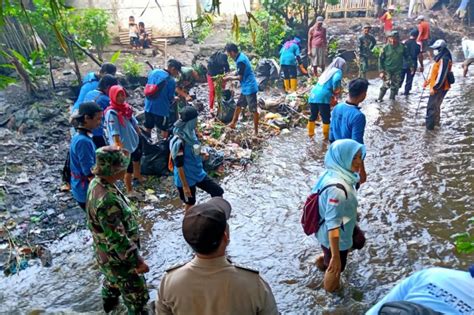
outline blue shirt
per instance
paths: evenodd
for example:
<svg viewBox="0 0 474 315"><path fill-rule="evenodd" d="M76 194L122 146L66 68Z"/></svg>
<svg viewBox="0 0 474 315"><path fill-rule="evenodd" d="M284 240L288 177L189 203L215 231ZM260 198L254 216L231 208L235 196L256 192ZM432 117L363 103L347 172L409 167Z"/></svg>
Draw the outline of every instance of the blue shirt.
<svg viewBox="0 0 474 315"><path fill-rule="evenodd" d="M95 152L96 148L91 137L87 135L83 130L76 133L72 139L70 147L70 158L71 180L71 188L74 199L79 202L84 203L86 202L86 196L89 183L88 176L91 176L91 170L95 163Z"/></svg>
<svg viewBox="0 0 474 315"><path fill-rule="evenodd" d="M72 111L74 112L74 111L79 109L79 105L83 103L84 99L88 92L97 89L98 85L99 79L94 72L89 72L83 79L83 84L81 87L79 95L75 103L74 103Z"/></svg>
<svg viewBox="0 0 474 315"><path fill-rule="evenodd" d="M157 85L164 81L168 82L161 87L161 89L157 98L151 99L145 96L145 111L159 116L168 117L169 115L171 105L175 95L176 83L174 79L170 75L166 70L156 69L149 72L147 84L155 84Z"/></svg>
<svg viewBox="0 0 474 315"><path fill-rule="evenodd" d="M96 89L92 91L88 92L84 98L84 102L87 102L92 101L99 105L102 109L103 110L104 110L108 107L110 102L110 98L102 92ZM93 130L93 135L96 136L103 136L104 134L104 122L105 120L103 116L101 125L97 128Z"/></svg>
<svg viewBox="0 0 474 315"><path fill-rule="evenodd" d="M202 181L207 175L205 171L204 171L202 159L200 155L195 155L193 152L193 148L191 145L184 143L181 147L176 157L184 156L184 163L183 167L187 183L188 183L189 187L194 186L198 183ZM183 187L181 180L179 177L178 167L176 166L176 162L174 162L174 182L177 187Z"/></svg>
<svg viewBox="0 0 474 315"><path fill-rule="evenodd" d="M348 196L347 199L344 191L336 187L330 187L325 190L319 198L319 211L321 219L324 219L324 223L320 227L316 235L319 242L326 248L330 248L328 231L332 229L339 228L340 232L339 246L340 252L351 248L353 244L353 233L356 223L357 209L358 203L355 190L352 186L348 184L341 178L336 175L332 176L327 172L317 186L316 184L312 191L313 193L327 185L340 183L344 185Z"/></svg>
<svg viewBox="0 0 474 315"><path fill-rule="evenodd" d="M364 144L363 138L365 129L366 121L365 115L360 111L360 107L345 102L339 104L335 106L331 114L331 119L329 140L332 142L336 140L345 139L351 139L356 141L362 144Z"/></svg>
<svg viewBox="0 0 474 315"><path fill-rule="evenodd" d="M117 114L115 110L110 110L106 112L105 118L108 134L110 144L114 144L113 136L118 135L123 145L123 148L129 152L129 153L133 153L137 148L139 144L139 137L135 129L138 124L137 120L134 116L129 120L124 117L124 127L120 122Z"/></svg>
<svg viewBox="0 0 474 315"><path fill-rule="evenodd" d="M328 81L323 85L318 82L311 91L308 102L311 103L325 104L329 104L334 91L341 86L342 76L342 72L339 68Z"/></svg>
<svg viewBox="0 0 474 315"><path fill-rule="evenodd" d="M385 303L395 301L407 301L416 303L430 308L435 311L445 314L474 314L474 279L469 272L435 267L416 272L396 285L387 295L368 311L365 315L377 315L380 309Z"/></svg>
<svg viewBox="0 0 474 315"><path fill-rule="evenodd" d="M238 69L240 63L245 67L244 71L242 75L241 86L241 93L244 95L250 95L258 92L258 85L250 62L248 58L244 53L240 52L235 61Z"/></svg>
<svg viewBox="0 0 474 315"><path fill-rule="evenodd" d="M300 55L300 50L299 46L295 43L294 43L287 49L283 46L280 51L280 64L283 65L288 65L293 66L297 65L297 61L296 57Z"/></svg>

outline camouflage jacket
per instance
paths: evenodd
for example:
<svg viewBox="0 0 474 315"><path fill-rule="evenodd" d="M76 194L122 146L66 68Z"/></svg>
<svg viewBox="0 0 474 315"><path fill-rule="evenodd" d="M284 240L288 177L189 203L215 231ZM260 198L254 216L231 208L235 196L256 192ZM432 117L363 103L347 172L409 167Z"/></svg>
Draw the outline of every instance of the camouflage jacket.
<svg viewBox="0 0 474 315"><path fill-rule="evenodd" d="M375 47L376 43L376 39L371 35L365 35L365 34L359 37L359 52L361 56L367 57L371 56L372 52L372 49Z"/></svg>
<svg viewBox="0 0 474 315"><path fill-rule="evenodd" d="M138 223L126 197L122 194L116 186L107 182L99 177L95 177L89 184L87 196L87 216L88 226L93 236L94 246L98 261L102 265L107 263L124 264L134 266L138 264L139 232Z"/></svg>

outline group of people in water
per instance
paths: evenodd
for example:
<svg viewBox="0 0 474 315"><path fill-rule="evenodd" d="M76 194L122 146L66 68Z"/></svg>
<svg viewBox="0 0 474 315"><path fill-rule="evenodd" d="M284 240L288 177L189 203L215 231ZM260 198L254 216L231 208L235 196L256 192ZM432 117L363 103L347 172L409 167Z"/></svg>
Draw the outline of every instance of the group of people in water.
<svg viewBox="0 0 474 315"><path fill-rule="evenodd" d="M223 82L240 81L241 93L229 128L236 128L242 108L248 107L253 119L254 134L258 136L259 118L257 102L258 87L249 58L232 43L210 58L206 75L191 69L186 74L180 61L168 60L167 68L150 70L145 88L145 121L142 129L135 117L133 108L127 103L127 92L115 79L116 66L106 63L99 72L86 75L79 97L72 110L71 119L75 128L68 159L72 194L85 213L92 236L96 260L104 277L102 292L104 310L108 313L117 307L121 295L130 314L146 314L149 297L144 274L150 270L140 252L138 213L126 195L134 197L133 182L143 182L140 172L141 149L139 136L144 133L150 136L155 127L162 138L169 139L170 163L176 188L184 205L182 235L195 253L195 257L188 263L170 268L163 277L155 306L158 314L278 314L276 303L270 287L256 271L232 263L225 255L230 240L229 223L232 206L223 198L224 189L206 174L202 164L207 155L202 149L196 128L199 114L195 107L185 104L192 99L187 92L192 82L209 82L210 110L214 107L215 77L223 75ZM325 54L317 44L321 35L322 20L318 18L308 40L314 75L319 77L307 101L311 114L307 127L308 135L314 139L316 120L321 117L323 138L330 143L324 159L325 170L318 178L312 192L318 194L317 209L320 219L315 235L323 252L316 260L317 267L324 272L324 289L329 292L340 290L340 277L345 268L350 250L364 248L365 235L357 225L357 190L366 182L364 137L366 118L358 105L366 99L369 84L362 70L360 77L349 81L347 99L341 102L343 73L346 61L338 56L325 69ZM400 86L402 69L407 69L407 83L413 75L422 51L421 47L410 55L408 44L400 45L398 33L391 31L380 57L380 77L384 82L380 90L379 101L390 88L390 98L394 100ZM430 88L426 125L431 130L439 123L439 107L452 82L452 58L444 40L437 40L430 46L434 51L434 63L425 83ZM408 304L392 305L387 297L382 305L377 304L369 313L376 314L388 309L392 311L412 307L444 311L474 310L472 292L456 292L457 303L446 302L440 310L435 303L424 303L432 294L428 292L421 300L414 300ZM301 64L300 39L294 38L281 46L281 59L285 91L296 91L297 66ZM367 70L368 54L375 44L370 35L370 27L364 27L364 33L359 41L361 61ZM211 198L208 202L196 203L197 187L210 194ZM456 274L459 283L471 283L473 277ZM230 72L227 56L236 62L236 72ZM125 182L126 196L116 184L119 180ZM186 101L180 108L174 105L179 97ZM451 271L444 269L436 272L449 276ZM425 285L436 291L434 282ZM300 71L306 75L306 69L300 66ZM416 40L416 33L411 34L411 40Z"/></svg>

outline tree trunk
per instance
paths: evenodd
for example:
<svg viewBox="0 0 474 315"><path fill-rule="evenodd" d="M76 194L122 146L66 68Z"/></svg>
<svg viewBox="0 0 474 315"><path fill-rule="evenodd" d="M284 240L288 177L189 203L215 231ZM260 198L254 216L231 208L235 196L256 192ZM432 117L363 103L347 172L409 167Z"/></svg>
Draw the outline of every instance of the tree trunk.
<svg viewBox="0 0 474 315"><path fill-rule="evenodd" d="M37 89L36 85L33 83L30 77L27 72L22 65L16 58L12 57L11 58L11 62L15 67L18 74L21 78L25 85L25 88L28 94L33 97L37 97L38 96Z"/></svg>

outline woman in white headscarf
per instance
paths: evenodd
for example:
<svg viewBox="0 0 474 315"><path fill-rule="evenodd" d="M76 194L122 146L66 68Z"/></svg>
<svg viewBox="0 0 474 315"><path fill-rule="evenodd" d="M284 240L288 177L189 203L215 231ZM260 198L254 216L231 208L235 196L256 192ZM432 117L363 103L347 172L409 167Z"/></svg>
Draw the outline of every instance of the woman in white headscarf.
<svg viewBox="0 0 474 315"><path fill-rule="evenodd" d="M343 73L343 68L345 67L346 61L340 57L336 57L333 61L322 74L317 83L313 88L310 94L308 102L310 106L311 114L307 127L309 137L314 137L315 123L319 112L323 121L322 130L324 139L328 139L329 135L330 117L330 107L332 99L333 98L337 99L337 97L340 93L341 89L341 84Z"/></svg>

